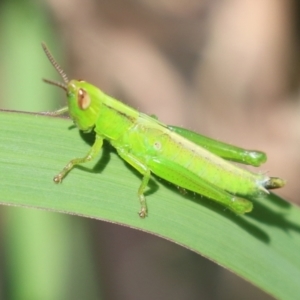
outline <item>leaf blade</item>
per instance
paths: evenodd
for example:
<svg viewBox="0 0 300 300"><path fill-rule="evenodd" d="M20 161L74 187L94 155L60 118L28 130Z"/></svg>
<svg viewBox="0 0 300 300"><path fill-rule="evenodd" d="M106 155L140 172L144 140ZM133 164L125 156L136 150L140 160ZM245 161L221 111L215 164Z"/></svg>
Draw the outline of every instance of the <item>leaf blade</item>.
<svg viewBox="0 0 300 300"><path fill-rule="evenodd" d="M142 178L129 167L113 152L106 147L100 162L91 162L85 167L73 169L61 185L55 185L52 179L71 158L84 156L90 147L79 135L77 129L71 129L69 120L40 115L11 112L0 112L0 187L1 191L0 200L2 204L33 207L79 215L125 225L130 227L149 232L180 244L204 256L229 269L273 295L282 299L294 299L300 292L298 281L300 277L300 259L298 254L300 249L300 209L273 195L266 199L252 199L255 203L254 211L246 216L237 217L213 202L190 193L186 196L181 195L173 186L158 180L152 181L152 190L146 193L150 216L143 220L138 217L139 205L136 192Z"/></svg>

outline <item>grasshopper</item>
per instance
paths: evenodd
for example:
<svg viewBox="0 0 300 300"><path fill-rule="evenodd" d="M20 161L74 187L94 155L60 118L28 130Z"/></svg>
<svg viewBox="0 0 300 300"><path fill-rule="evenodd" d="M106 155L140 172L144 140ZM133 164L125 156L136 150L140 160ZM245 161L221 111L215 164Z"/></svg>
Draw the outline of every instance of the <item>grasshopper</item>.
<svg viewBox="0 0 300 300"><path fill-rule="evenodd" d="M219 203L238 215L250 212L253 207L252 202L244 198L251 196L269 193L268 190L282 187L286 184L283 179L276 177L269 177L265 174L251 172L232 163L232 161L259 167L268 158L264 152L252 150L247 150L211 139L189 130L175 126L169 126L159 121L155 117L144 114L107 95L95 86L82 80L69 80L66 74L56 61L44 43L41 44L49 60L62 78L63 82L58 82L46 79L45 82L62 88L66 93L68 105L50 114L57 115L68 112L78 129L87 132L94 130L96 134L95 141L85 157L72 159L53 179L55 183L60 183L71 169L76 165L93 160L101 150L104 138L114 147L121 158L143 175L138 191L138 196L141 207L138 215L142 218L147 217L147 206L144 194L152 173L180 187L205 196Z"/></svg>

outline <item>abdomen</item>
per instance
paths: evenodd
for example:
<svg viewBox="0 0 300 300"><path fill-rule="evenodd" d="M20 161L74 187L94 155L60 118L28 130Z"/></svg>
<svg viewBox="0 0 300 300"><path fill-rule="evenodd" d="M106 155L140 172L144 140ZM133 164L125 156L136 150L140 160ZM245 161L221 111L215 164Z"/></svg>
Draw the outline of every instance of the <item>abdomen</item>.
<svg viewBox="0 0 300 300"><path fill-rule="evenodd" d="M167 161L178 164L191 172L197 176L233 194L248 195L257 193L263 190L263 182L269 179L266 175L253 173L237 166L215 155L201 147L175 133L171 132L167 129L163 128L155 128L158 126L136 126L140 128L135 128L129 138L130 152L146 164L150 162L151 159Z"/></svg>

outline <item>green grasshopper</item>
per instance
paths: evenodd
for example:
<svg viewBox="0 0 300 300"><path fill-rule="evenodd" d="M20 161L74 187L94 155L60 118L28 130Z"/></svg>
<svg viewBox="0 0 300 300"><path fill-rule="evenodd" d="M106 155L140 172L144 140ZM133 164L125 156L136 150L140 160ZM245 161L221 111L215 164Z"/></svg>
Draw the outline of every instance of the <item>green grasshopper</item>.
<svg viewBox="0 0 300 300"><path fill-rule="evenodd" d="M85 132L94 130L96 134L95 142L85 157L72 159L53 179L55 183L61 183L66 174L76 165L93 160L101 150L104 138L110 142L120 156L143 176L141 184L138 190L138 196L141 206L139 217L144 218L147 214L147 206L144 194L152 173L183 189L189 190L207 197L223 205L237 214L243 214L251 211L253 207L252 202L242 197L256 196L269 193L268 190L285 186L285 181L277 177L269 177L264 174L251 172L237 166L228 161L233 161L254 166L258 166L265 162L267 158L265 153L259 151L247 150L217 141L180 127L165 125L152 116L144 114L105 94L101 90L89 83L81 80L69 80L65 73L53 57L45 44L41 44L49 60L63 79L64 83L44 79L45 82L59 87L66 92L68 105L50 114L57 115L68 112L71 118L79 129Z"/></svg>

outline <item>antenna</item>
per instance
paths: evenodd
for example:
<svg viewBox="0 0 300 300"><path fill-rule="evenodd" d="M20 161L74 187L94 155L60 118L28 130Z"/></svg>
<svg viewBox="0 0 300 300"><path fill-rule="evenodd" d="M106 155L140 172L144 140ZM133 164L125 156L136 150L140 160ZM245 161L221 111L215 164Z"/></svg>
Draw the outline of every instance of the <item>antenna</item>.
<svg viewBox="0 0 300 300"><path fill-rule="evenodd" d="M42 47L49 60L54 67L60 75L65 83L66 84L58 82L46 79L43 79L46 83L54 85L64 89L66 92L67 90L67 85L69 81L67 76L63 70L60 66L56 61L51 53L47 47L45 43L42 43Z"/></svg>
<svg viewBox="0 0 300 300"><path fill-rule="evenodd" d="M49 84L52 85L57 86L61 88L67 92L68 92L67 86L63 83L56 81L51 80L43 78L43 80L44 82Z"/></svg>

